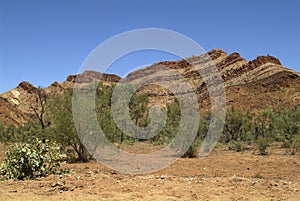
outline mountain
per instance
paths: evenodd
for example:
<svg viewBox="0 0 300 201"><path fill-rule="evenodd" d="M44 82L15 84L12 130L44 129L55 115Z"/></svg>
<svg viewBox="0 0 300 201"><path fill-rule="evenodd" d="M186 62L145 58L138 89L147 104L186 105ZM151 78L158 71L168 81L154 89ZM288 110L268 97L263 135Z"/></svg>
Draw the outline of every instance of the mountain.
<svg viewBox="0 0 300 201"><path fill-rule="evenodd" d="M208 65L214 64L218 70L224 82L226 97L227 109L232 107L246 111L250 111L255 112L266 109L276 109L281 110L294 107L300 105L300 73L294 71L285 67L281 64L280 60L272 56L260 56L251 61L247 61L236 52L229 54L219 49L216 49L209 52L205 55L195 56L177 61L167 61L156 63L148 67L132 72L125 78L130 81L135 81L144 80L154 73L159 76L155 78L167 81L177 80L176 76L170 75L168 68L180 73L181 76L188 81L196 93L202 113L208 112L210 105L209 95L204 80L196 69L191 64L199 62L209 71L211 67ZM7 92L0 95L0 121L5 125L11 124L17 126L22 125L29 121L36 119L33 106L37 101L38 95L41 89L34 86L27 82L21 82L17 87ZM104 74L92 71L87 71L80 75L71 75L62 83L55 82L51 85L44 89L47 95L62 93L65 89L72 88L75 82L85 83L89 83L95 80L100 80L107 84L116 83L121 79L118 75ZM151 105L158 104L164 105L167 103L173 102L175 98L172 92L156 85L149 85L141 88L140 92L148 94ZM211 59L206 61L207 56Z"/></svg>
<svg viewBox="0 0 300 201"><path fill-rule="evenodd" d="M294 107L300 104L300 73L294 71L282 66L281 62L276 58L272 56L259 56L255 59L251 61L247 61L235 52L229 55L225 52L219 49L215 49L207 53L213 62L206 63L213 63L219 71L224 82L227 102L227 106L242 110L255 112L266 109L281 109ZM186 79L187 79L197 93L200 106L203 111L207 111L210 106L209 96L204 82L197 70L190 63L202 62L203 67L205 60L200 56L196 56L177 61L159 62L148 67L134 72L128 75L132 81L138 79L142 80L154 72L159 75L164 75L165 68L160 68L161 65L177 70ZM174 97L172 93L158 86L149 86L140 90L150 96L152 104L170 102L174 101ZM173 78L165 78L171 80Z"/></svg>

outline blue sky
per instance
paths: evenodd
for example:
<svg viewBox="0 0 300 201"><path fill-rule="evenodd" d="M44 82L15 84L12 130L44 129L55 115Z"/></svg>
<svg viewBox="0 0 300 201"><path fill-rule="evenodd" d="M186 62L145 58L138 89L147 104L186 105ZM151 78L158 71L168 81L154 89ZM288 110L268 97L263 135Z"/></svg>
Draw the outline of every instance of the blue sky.
<svg viewBox="0 0 300 201"><path fill-rule="evenodd" d="M213 1L205 0L143 0L64 0L0 0L0 94L17 86L21 81L25 80L37 86L46 87L54 81L64 81L67 75L76 74L84 60L92 50L107 39L123 32L141 28L158 28L169 29L183 34L193 39L207 51L216 48L220 48L229 53L237 51L245 58L249 60L253 59L259 55L273 55L279 58L284 66L300 71L300 2L296 0L279 1L273 0L258 1L218 0ZM150 51L142 53L137 53L120 60L117 65L111 68L111 72L123 74L139 66L162 60L177 59L173 55Z"/></svg>

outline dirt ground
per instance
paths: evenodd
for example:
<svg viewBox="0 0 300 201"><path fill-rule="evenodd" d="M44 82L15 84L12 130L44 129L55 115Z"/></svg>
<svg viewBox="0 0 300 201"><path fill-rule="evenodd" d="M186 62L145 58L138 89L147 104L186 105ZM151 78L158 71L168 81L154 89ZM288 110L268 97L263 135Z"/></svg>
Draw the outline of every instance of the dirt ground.
<svg viewBox="0 0 300 201"><path fill-rule="evenodd" d="M11 200L45 200L49 201L60 200L72 200L76 201L91 200L203 200L285 200L297 201L300 200L300 157L286 154L286 150L277 148L269 149L269 155L265 156L259 155L253 151L237 152L230 151L226 148L217 148L205 159L180 159L175 163L167 168L155 173L142 175L129 175L116 172L105 167L99 163L94 162L77 164L67 164L66 166L74 170L73 174L57 175L53 175L31 181L0 181L0 200L6 201ZM132 149L138 150L146 145L140 145Z"/></svg>

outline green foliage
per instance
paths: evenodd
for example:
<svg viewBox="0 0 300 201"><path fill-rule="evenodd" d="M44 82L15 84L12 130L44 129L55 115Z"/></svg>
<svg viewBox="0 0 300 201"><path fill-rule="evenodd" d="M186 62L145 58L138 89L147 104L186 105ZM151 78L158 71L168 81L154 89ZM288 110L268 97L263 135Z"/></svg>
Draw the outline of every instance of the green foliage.
<svg viewBox="0 0 300 201"><path fill-rule="evenodd" d="M47 130L40 127L39 122L29 122L22 126L16 127L12 125L11 125L5 128L6 127L0 125L0 142L4 143L6 145L13 143L20 142L26 142L31 140L35 138L41 138L39 139L47 138L48 134Z"/></svg>
<svg viewBox="0 0 300 201"><path fill-rule="evenodd" d="M223 130L223 134L220 139L221 144L222 143L227 144L231 142L238 142L242 141L248 143L252 142L252 137L254 137L250 134L253 133L253 114L249 113L244 114L242 111L237 111L233 108L232 107L231 111L227 112L225 125L224 126Z"/></svg>
<svg viewBox="0 0 300 201"><path fill-rule="evenodd" d="M276 119L276 123L275 127L277 131L278 135L278 139L283 142L283 146L287 148L293 147L292 146L295 137L296 139L299 134L300 136L300 106L297 107L292 109L284 111L283 114L281 114L279 118Z"/></svg>
<svg viewBox="0 0 300 201"><path fill-rule="evenodd" d="M231 147L234 151L243 151L246 146L256 146L261 154L266 154L266 149L268 145L274 142L279 142L285 147L291 149L292 154L300 150L300 106L284 111L265 110L258 113L247 112L247 113L237 110L233 108L227 112L226 120L222 134L219 140L219 144ZM70 150L69 157L73 159L75 155L76 161L88 161L91 157L83 145L75 127L72 111L72 90L65 90L63 95L58 95L54 97L46 102L41 99L38 103L44 105L43 113L37 113L42 115L38 122L29 123L16 129L14 126L4 126L0 124L0 142L7 144L18 142L27 142L35 138L48 139L60 143L66 150ZM120 129L114 121L111 109L111 99L115 85L108 86L100 83L96 91L95 101L97 120L107 139L113 143L124 144L132 144L137 140L122 132L123 128L127 125L119 125ZM176 100L174 103L166 105L165 109L167 114L166 123L161 131L155 136L146 141L155 144L164 145L168 144L175 138L180 126L181 116L181 109L179 104ZM137 92L132 96L128 106L129 110L129 115L133 123L141 127L145 127L150 124L149 113L149 100L147 95ZM187 157L195 157L200 146L207 134L210 122L210 113L200 119L198 132L194 142L184 156ZM86 108L81 108L81 114L87 118L76 128L81 132L87 130L91 130L89 123L91 118L88 111L91 111L91 104L85 104ZM96 139L98 136L91 131L91 136ZM75 101L82 101L80 98ZM130 86L126 86L130 91ZM120 110L120 113L125 111Z"/></svg>
<svg viewBox="0 0 300 201"><path fill-rule="evenodd" d="M108 140L114 143L125 143L130 144L137 140L136 139L127 135L122 132L123 128L127 125L126 124L125 118L119 128L116 124L112 115L111 103L111 99L112 95L115 85L109 86L105 86L104 84L100 83L97 90L95 99L96 107L97 118L100 126ZM129 115L134 124L139 125L137 126L143 127L147 126L149 122L148 115L148 102L149 104L148 95L140 93L131 91L133 94L129 103ZM123 110L117 107L123 107L123 103L118 103L117 101L116 106L119 117L117 118L122 120L122 116L127 116L122 114ZM132 90L130 86L122 86L127 88L123 90Z"/></svg>
<svg viewBox="0 0 300 201"><path fill-rule="evenodd" d="M21 126L17 128L16 129L15 139L14 142L26 142L36 138L44 139L47 138L48 134L46 130L41 128L40 123L38 122L29 122L22 126Z"/></svg>
<svg viewBox="0 0 300 201"><path fill-rule="evenodd" d="M72 112L72 90L65 90L64 95L59 95L53 98L50 103L49 115L53 124L53 127L49 129L49 133L48 137L53 140L60 143L66 148L71 147L78 157L77 156L78 161L87 162L90 158L89 154L82 143L78 135L74 124ZM73 159L72 153L68 153L68 158Z"/></svg>
<svg viewBox="0 0 300 201"><path fill-rule="evenodd" d="M268 145L268 140L262 136L259 136L257 140L257 147L259 151L260 154L263 155L267 155L266 149Z"/></svg>
<svg viewBox="0 0 300 201"><path fill-rule="evenodd" d="M168 104L166 109L167 111L167 119L163 129L155 136L148 140L152 143L157 144L167 144L171 142L179 131L179 126L181 118L181 114L180 107L178 102L175 102L171 104Z"/></svg>
<svg viewBox="0 0 300 201"><path fill-rule="evenodd" d="M233 109L227 113L226 121L224 127L223 134L220 139L220 142L224 144L233 144L232 148L236 150L236 143L249 144L256 145L259 150L260 150L261 154L265 154L266 147L273 142L281 142L285 148L291 148L295 137L299 134L300 128L299 121L300 123L300 111L299 106L290 110L286 110L281 112L272 110L266 110L262 111L257 114L247 113L246 114L240 111L237 111Z"/></svg>
<svg viewBox="0 0 300 201"><path fill-rule="evenodd" d="M130 115L136 125L142 126L142 127L147 125L147 107L149 102L146 94L141 94L135 93L132 97L130 101L129 107L130 111Z"/></svg>
<svg viewBox="0 0 300 201"><path fill-rule="evenodd" d="M15 141L16 137L16 130L17 130L13 125L9 125L6 129L5 127L1 125L1 134L0 139L2 143L7 144Z"/></svg>
<svg viewBox="0 0 300 201"><path fill-rule="evenodd" d="M48 141L43 142L42 140L36 139L30 143L20 144L16 144L9 150L5 152L5 159L1 166L1 173L8 179L17 179L15 180L32 179L39 177L46 176L52 173L55 173L56 169L60 166L60 161L65 157L64 154L61 154L61 147L55 143L51 143Z"/></svg>
<svg viewBox="0 0 300 201"><path fill-rule="evenodd" d="M101 128L105 134L106 138L111 142L116 143L129 143L129 144L134 142L134 138L131 137L122 132L121 129L116 124L113 118L111 108L111 99L113 91L115 85L109 86L105 86L104 84L100 83L96 92L95 102L96 106L96 113L99 124ZM139 117L136 117L138 122L140 121ZM126 125L122 125L120 126L124 126Z"/></svg>
<svg viewBox="0 0 300 201"><path fill-rule="evenodd" d="M244 115L240 112L242 111L234 111L234 109L232 109L232 111L228 113L226 120L226 123L224 127L224 131L225 140L224 138L225 143L228 143L233 140L235 141L239 141L242 135L243 129L243 121Z"/></svg>
<svg viewBox="0 0 300 201"><path fill-rule="evenodd" d="M233 149L237 151L243 151L245 146L249 145L256 146L261 154L266 154L266 149L269 144L275 141L280 142L286 146L297 150L298 142L300 115L300 106L290 110L286 110L281 112L272 110L268 110L262 111L257 114L248 112L246 113L232 108L227 114L225 125L223 130L223 134L220 138L219 143L226 144L232 144ZM115 86L107 86L100 83L96 92L95 102L98 121L108 140L114 143L124 143L131 144L136 140L122 132L122 124L120 128L115 124L111 111L111 97ZM81 152L86 152L77 135L72 118L71 103L71 93L67 92L62 98L56 100L53 104L58 112L54 112L55 116L53 120L56 130L54 133L55 139L61 142L67 142L63 145L73 147L79 156ZM167 120L165 126L158 134L147 141L154 144L168 144L173 140L177 133L179 128L181 117L180 105L176 101L166 106L167 116ZM148 98L145 94L135 93L131 99L129 106L130 116L135 124L139 126L146 126L149 124L148 111L148 106L149 102ZM200 141L202 141L206 136L210 122L210 115L208 114L201 118L197 135L193 144L185 155L187 157L192 157L196 156L197 151L201 145ZM82 129L86 129L83 124Z"/></svg>

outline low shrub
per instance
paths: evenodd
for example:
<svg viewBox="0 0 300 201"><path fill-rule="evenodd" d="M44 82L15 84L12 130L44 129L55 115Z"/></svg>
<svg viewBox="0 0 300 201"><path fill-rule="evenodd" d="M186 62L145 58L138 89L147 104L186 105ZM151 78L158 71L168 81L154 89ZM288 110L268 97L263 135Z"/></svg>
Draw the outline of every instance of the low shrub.
<svg viewBox="0 0 300 201"><path fill-rule="evenodd" d="M66 156L61 153L61 148L55 143L51 143L47 140L42 140L36 139L29 143L18 144L14 144L9 150L5 152L5 157L4 161L1 166L1 174L8 179L22 180L25 179L33 179L39 177L46 176L55 172L60 165L60 161Z"/></svg>
<svg viewBox="0 0 300 201"><path fill-rule="evenodd" d="M268 142L266 138L261 136L259 136L257 140L257 147L259 151L260 156L261 155L267 155L266 149L268 145Z"/></svg>

